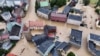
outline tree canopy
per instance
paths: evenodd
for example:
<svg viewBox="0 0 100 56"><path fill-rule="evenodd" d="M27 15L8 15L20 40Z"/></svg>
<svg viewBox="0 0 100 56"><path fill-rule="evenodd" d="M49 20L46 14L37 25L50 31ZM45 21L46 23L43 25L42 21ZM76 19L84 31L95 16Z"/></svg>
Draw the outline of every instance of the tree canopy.
<svg viewBox="0 0 100 56"><path fill-rule="evenodd" d="M62 5L66 5L66 0L50 0L50 3L51 7L54 7L55 5L59 7L64 6Z"/></svg>
<svg viewBox="0 0 100 56"><path fill-rule="evenodd" d="M66 55L69 56L74 56L76 55L72 52L70 52Z"/></svg>
<svg viewBox="0 0 100 56"><path fill-rule="evenodd" d="M85 6L89 5L90 1L91 0L83 0L83 2Z"/></svg>

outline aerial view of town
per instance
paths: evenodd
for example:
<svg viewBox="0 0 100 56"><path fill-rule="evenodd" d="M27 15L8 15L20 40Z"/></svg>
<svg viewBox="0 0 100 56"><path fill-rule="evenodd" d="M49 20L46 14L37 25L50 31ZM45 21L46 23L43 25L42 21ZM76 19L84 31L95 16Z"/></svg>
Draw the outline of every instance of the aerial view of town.
<svg viewBox="0 0 100 56"><path fill-rule="evenodd" d="M0 0L0 56L100 56L100 0Z"/></svg>

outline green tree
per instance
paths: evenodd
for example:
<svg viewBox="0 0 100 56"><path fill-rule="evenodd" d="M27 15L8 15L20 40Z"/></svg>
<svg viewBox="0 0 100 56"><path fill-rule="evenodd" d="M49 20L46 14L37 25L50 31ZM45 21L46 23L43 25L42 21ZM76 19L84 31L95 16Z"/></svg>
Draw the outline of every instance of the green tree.
<svg viewBox="0 0 100 56"><path fill-rule="evenodd" d="M89 5L90 1L91 0L83 0L83 4L86 6Z"/></svg>
<svg viewBox="0 0 100 56"><path fill-rule="evenodd" d="M69 56L74 56L76 55L72 52L70 52L66 55Z"/></svg>
<svg viewBox="0 0 100 56"><path fill-rule="evenodd" d="M37 14L37 9L41 8L40 7L40 6L36 0L35 5L35 11Z"/></svg>
<svg viewBox="0 0 100 56"><path fill-rule="evenodd" d="M54 7L55 5L59 7L64 6L62 5L66 5L66 0L50 0L50 3L51 7Z"/></svg>
<svg viewBox="0 0 100 56"><path fill-rule="evenodd" d="M95 8L99 6L100 6L100 0L98 0L97 4L96 4Z"/></svg>
<svg viewBox="0 0 100 56"><path fill-rule="evenodd" d="M95 9L95 12L98 14L100 14L100 9Z"/></svg>
<svg viewBox="0 0 100 56"><path fill-rule="evenodd" d="M54 4L55 5L57 0L51 0L49 1L52 8L53 6L54 8Z"/></svg>
<svg viewBox="0 0 100 56"><path fill-rule="evenodd" d="M57 0L56 5L59 7L66 5L66 0Z"/></svg>

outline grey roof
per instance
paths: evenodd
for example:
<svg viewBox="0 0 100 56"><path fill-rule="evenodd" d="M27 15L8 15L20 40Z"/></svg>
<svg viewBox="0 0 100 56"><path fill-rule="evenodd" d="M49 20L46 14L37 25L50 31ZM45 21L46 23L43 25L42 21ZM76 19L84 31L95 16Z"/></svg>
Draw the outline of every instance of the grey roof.
<svg viewBox="0 0 100 56"><path fill-rule="evenodd" d="M92 41L89 40L88 46L91 52L94 56L100 56L100 50L97 50L96 48L96 44Z"/></svg>
<svg viewBox="0 0 100 56"><path fill-rule="evenodd" d="M72 8L70 9L72 9L77 13L82 14L83 13L80 9Z"/></svg>
<svg viewBox="0 0 100 56"><path fill-rule="evenodd" d="M54 44L55 43L51 40L48 40L42 43L42 44L38 46L38 50L42 51L40 52L44 54L45 54L45 53L48 49L48 48Z"/></svg>
<svg viewBox="0 0 100 56"><path fill-rule="evenodd" d="M63 11L64 14L68 14L71 8L70 6L66 6Z"/></svg>
<svg viewBox="0 0 100 56"><path fill-rule="evenodd" d="M71 36L70 34L71 38L70 36L70 41L80 46L81 46L82 38L82 31L77 30L73 29L71 31Z"/></svg>
<svg viewBox="0 0 100 56"><path fill-rule="evenodd" d="M10 31L10 36L19 36L20 30L21 30L21 26L20 26L16 24L12 27L11 33Z"/></svg>
<svg viewBox="0 0 100 56"><path fill-rule="evenodd" d="M55 49L55 50L52 51L52 56L62 56L60 52L61 51L59 51Z"/></svg>
<svg viewBox="0 0 100 56"><path fill-rule="evenodd" d="M0 0L0 6L3 6L5 2L5 0Z"/></svg>
<svg viewBox="0 0 100 56"><path fill-rule="evenodd" d="M71 47L69 43L63 42L59 44L56 48L57 50L61 50L59 49L66 51Z"/></svg>
<svg viewBox="0 0 100 56"><path fill-rule="evenodd" d="M95 34L90 33L92 34L90 34L90 39L98 41L100 41L100 36Z"/></svg>
<svg viewBox="0 0 100 56"><path fill-rule="evenodd" d="M40 34L33 36L32 38L32 42L35 42L36 45L40 45L41 43L47 40L47 36L43 34L38 35Z"/></svg>
<svg viewBox="0 0 100 56"><path fill-rule="evenodd" d="M78 21L82 21L82 16L75 15L71 14L69 14L68 19L77 20Z"/></svg>
<svg viewBox="0 0 100 56"><path fill-rule="evenodd" d="M37 10L43 13L49 15L47 14L51 14L49 13L52 11L46 8L40 8Z"/></svg>

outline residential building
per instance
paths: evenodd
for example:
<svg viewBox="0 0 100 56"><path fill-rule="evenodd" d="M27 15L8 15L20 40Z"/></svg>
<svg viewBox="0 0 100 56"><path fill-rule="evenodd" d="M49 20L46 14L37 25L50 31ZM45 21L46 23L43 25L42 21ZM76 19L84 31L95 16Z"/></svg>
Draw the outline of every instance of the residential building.
<svg viewBox="0 0 100 56"><path fill-rule="evenodd" d="M1 14L2 18L6 21L9 21L11 17L12 17L10 12L4 12Z"/></svg>
<svg viewBox="0 0 100 56"><path fill-rule="evenodd" d="M29 28L32 29L39 30L43 30L44 26L44 22L42 21L36 20L38 21L29 21Z"/></svg>
<svg viewBox="0 0 100 56"><path fill-rule="evenodd" d="M60 22L66 22L67 20L67 15L65 14L52 12L50 16L50 20Z"/></svg>
<svg viewBox="0 0 100 56"><path fill-rule="evenodd" d="M15 24L12 28L11 30L9 39L12 40L20 40L21 39L22 27L23 26ZM15 32L15 30L16 30L16 31Z"/></svg>
<svg viewBox="0 0 100 56"><path fill-rule="evenodd" d="M99 56L100 54L100 49L97 48L97 46L100 46L99 44L100 42L100 35L95 34L91 33L88 35L88 40L87 38L88 42L88 49L93 55L94 56Z"/></svg>
<svg viewBox="0 0 100 56"><path fill-rule="evenodd" d="M74 29L71 30L70 39L70 43L75 46L75 47L80 48L82 44L82 31Z"/></svg>
<svg viewBox="0 0 100 56"><path fill-rule="evenodd" d="M68 4L67 7L66 5L62 13L66 14L68 16L69 13L71 8Z"/></svg>
<svg viewBox="0 0 100 56"><path fill-rule="evenodd" d="M8 22L6 28L7 26L7 30L10 32L11 32L12 28L15 24L19 24L16 22Z"/></svg>
<svg viewBox="0 0 100 56"><path fill-rule="evenodd" d="M44 34L36 34L36 35L32 37L32 41L36 46L37 44L37 46L41 44L49 38Z"/></svg>
<svg viewBox="0 0 100 56"><path fill-rule="evenodd" d="M51 12L52 11L46 8L39 8L37 11L37 15L43 18L48 19L49 19L49 16Z"/></svg>
<svg viewBox="0 0 100 56"><path fill-rule="evenodd" d="M0 7L3 7L5 2L5 0L0 0Z"/></svg>
<svg viewBox="0 0 100 56"><path fill-rule="evenodd" d="M45 34L49 37L55 38L56 32L57 31L56 26L52 26L46 25L44 27L44 34Z"/></svg>
<svg viewBox="0 0 100 56"><path fill-rule="evenodd" d="M14 0L14 4L20 6L22 6L22 0Z"/></svg>
<svg viewBox="0 0 100 56"><path fill-rule="evenodd" d="M13 9L12 13L15 18L20 17L24 17L25 14L24 13L23 9L21 7L15 6L14 11Z"/></svg>
<svg viewBox="0 0 100 56"><path fill-rule="evenodd" d="M6 5L9 7L14 7L14 0L6 0Z"/></svg>
<svg viewBox="0 0 100 56"><path fill-rule="evenodd" d="M38 48L38 52L43 56L48 56L48 55L53 48L54 48L55 44L52 40L48 40L44 42L37 47Z"/></svg>
<svg viewBox="0 0 100 56"><path fill-rule="evenodd" d="M69 14L67 21L67 23L75 25L80 26L80 25L82 22L82 16L80 15L73 14Z"/></svg>
<svg viewBox="0 0 100 56"><path fill-rule="evenodd" d="M5 42L4 42L2 46L2 49L9 50L12 46L13 44L9 41Z"/></svg>

